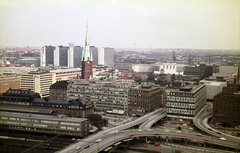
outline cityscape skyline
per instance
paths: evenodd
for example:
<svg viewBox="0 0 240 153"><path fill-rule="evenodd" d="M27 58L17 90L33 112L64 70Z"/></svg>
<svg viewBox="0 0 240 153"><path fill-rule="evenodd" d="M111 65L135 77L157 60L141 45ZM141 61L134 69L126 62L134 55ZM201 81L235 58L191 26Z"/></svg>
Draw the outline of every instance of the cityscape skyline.
<svg viewBox="0 0 240 153"><path fill-rule="evenodd" d="M2 0L0 7L1 30L0 39L0 46L33 46L56 45L68 45L68 43L73 43L76 45L84 46L85 30L87 19L88 21L90 42L92 46L123 48L184 48L207 49L230 49L235 50L239 49L239 1L234 0L222 1L200 1L163 1L113 1L72 1L68 2L64 0L59 2L54 0L47 2L39 1L35 2L27 1L6 1Z"/></svg>

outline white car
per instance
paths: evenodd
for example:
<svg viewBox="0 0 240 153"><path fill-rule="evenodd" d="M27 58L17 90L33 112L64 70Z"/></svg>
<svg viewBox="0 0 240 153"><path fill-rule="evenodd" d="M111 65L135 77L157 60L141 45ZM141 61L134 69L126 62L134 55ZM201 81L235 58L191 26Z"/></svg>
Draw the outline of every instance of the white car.
<svg viewBox="0 0 240 153"><path fill-rule="evenodd" d="M189 128L190 130L194 130L194 128Z"/></svg>
<svg viewBox="0 0 240 153"><path fill-rule="evenodd" d="M222 137L218 139L226 141L226 138Z"/></svg>
<svg viewBox="0 0 240 153"><path fill-rule="evenodd" d="M140 132L144 130L140 129L138 131Z"/></svg>
<svg viewBox="0 0 240 153"><path fill-rule="evenodd" d="M78 150L82 147L79 146L75 149Z"/></svg>
<svg viewBox="0 0 240 153"><path fill-rule="evenodd" d="M163 132L169 132L169 130L167 129Z"/></svg>
<svg viewBox="0 0 240 153"><path fill-rule="evenodd" d="M187 124L182 124L183 126L187 126Z"/></svg>
<svg viewBox="0 0 240 153"><path fill-rule="evenodd" d="M100 142L102 139L97 139L96 142Z"/></svg>

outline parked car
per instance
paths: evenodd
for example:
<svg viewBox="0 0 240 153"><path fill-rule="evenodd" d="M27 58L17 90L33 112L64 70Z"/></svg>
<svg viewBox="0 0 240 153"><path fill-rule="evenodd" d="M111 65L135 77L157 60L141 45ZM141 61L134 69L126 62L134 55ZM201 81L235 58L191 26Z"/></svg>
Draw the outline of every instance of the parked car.
<svg viewBox="0 0 240 153"><path fill-rule="evenodd" d="M102 139L97 139L96 142L100 142Z"/></svg>
<svg viewBox="0 0 240 153"><path fill-rule="evenodd" d="M79 146L75 149L78 150L82 148Z"/></svg>
<svg viewBox="0 0 240 153"><path fill-rule="evenodd" d="M208 130L212 131L211 127L210 129L209 127Z"/></svg>
<svg viewBox="0 0 240 153"><path fill-rule="evenodd" d="M179 130L177 130L176 133L180 134L183 133Z"/></svg>
<svg viewBox="0 0 240 153"><path fill-rule="evenodd" d="M91 146L87 145L83 148L86 149L90 147Z"/></svg>
<svg viewBox="0 0 240 153"><path fill-rule="evenodd" d="M153 145L155 146L159 146L160 144L161 143L157 142Z"/></svg>
<svg viewBox="0 0 240 153"><path fill-rule="evenodd" d="M204 137L204 141L209 141L209 139L205 138Z"/></svg>
<svg viewBox="0 0 240 153"><path fill-rule="evenodd" d="M202 136L202 134L198 133L197 136Z"/></svg>

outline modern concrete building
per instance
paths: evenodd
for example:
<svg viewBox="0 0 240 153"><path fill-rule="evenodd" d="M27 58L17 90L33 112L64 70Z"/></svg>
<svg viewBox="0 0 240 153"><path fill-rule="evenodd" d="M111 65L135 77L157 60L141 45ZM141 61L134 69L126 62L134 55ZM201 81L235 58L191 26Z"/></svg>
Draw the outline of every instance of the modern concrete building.
<svg viewBox="0 0 240 153"><path fill-rule="evenodd" d="M50 73L50 71L46 70L39 70L35 71L31 71L27 73L22 73L20 76L20 88L23 90L28 90L39 93L41 96L42 97L46 97L50 96L49 89L49 88L52 84L56 82L56 74L54 73Z"/></svg>
<svg viewBox="0 0 240 153"><path fill-rule="evenodd" d="M192 122L193 118L202 108L206 103L206 92L207 90L205 85L203 84L199 84L201 85L197 85L191 86L181 87L178 89L170 91L168 95L167 96L167 113L168 113L167 117L174 119L180 119Z"/></svg>
<svg viewBox="0 0 240 153"><path fill-rule="evenodd" d="M157 71L159 70L159 66L157 66L154 64L132 64L132 70L135 72L144 72L145 73Z"/></svg>
<svg viewBox="0 0 240 153"><path fill-rule="evenodd" d="M11 88L12 89L20 89L20 76L18 75L3 75L1 76L0 77L0 95L5 92Z"/></svg>
<svg viewBox="0 0 240 153"><path fill-rule="evenodd" d="M114 66L114 48L111 48L107 47L105 48L100 48L98 54L98 65L102 65L107 66L111 68L115 67Z"/></svg>
<svg viewBox="0 0 240 153"><path fill-rule="evenodd" d="M214 124L221 124L224 126L230 127L239 126L240 124L240 112L239 114L240 106L240 98L239 85L233 84L228 84L228 86L223 88L223 89L222 93L220 93L213 98L213 112Z"/></svg>
<svg viewBox="0 0 240 153"><path fill-rule="evenodd" d="M75 97L81 97L91 101L97 111L104 111L109 113L120 114L127 114L128 102L128 92L131 86L131 84L127 83L121 83L113 81L92 80L88 80L76 79L68 86L68 100L72 100L77 98Z"/></svg>
<svg viewBox="0 0 240 153"><path fill-rule="evenodd" d="M215 96L220 93L221 93L223 88L227 86L227 82L226 81L222 81L212 80L204 79L206 80L202 80L198 83L203 84L205 84L207 88L206 97L207 101L213 101L214 96Z"/></svg>
<svg viewBox="0 0 240 153"><path fill-rule="evenodd" d="M156 109L163 107L162 103L163 103L162 95L163 93L159 87L150 86L146 85L141 85L139 86L130 88L128 95L128 115L131 116L139 116L137 117L143 116L155 110Z"/></svg>
<svg viewBox="0 0 240 153"><path fill-rule="evenodd" d="M199 76L203 78L208 78L206 77L212 76L213 70L212 66L208 66L205 64L199 64L201 65L188 66L184 66L184 75L192 75Z"/></svg>
<svg viewBox="0 0 240 153"><path fill-rule="evenodd" d="M98 64L98 48L94 46L90 46L90 49L92 53L93 59L93 66L97 66Z"/></svg>
<svg viewBox="0 0 240 153"><path fill-rule="evenodd" d="M177 74L182 75L183 75L184 70L184 66L187 66L183 64L171 63L157 63L154 65L159 66L159 69L156 71L154 71L154 74L169 74L174 75L172 74L179 75Z"/></svg>
<svg viewBox="0 0 240 153"><path fill-rule="evenodd" d="M41 51L41 56L40 65L41 67L50 66L59 66L76 67L80 67L81 65L82 48L81 46L71 46L75 44L70 44L70 46L50 46L44 46Z"/></svg>

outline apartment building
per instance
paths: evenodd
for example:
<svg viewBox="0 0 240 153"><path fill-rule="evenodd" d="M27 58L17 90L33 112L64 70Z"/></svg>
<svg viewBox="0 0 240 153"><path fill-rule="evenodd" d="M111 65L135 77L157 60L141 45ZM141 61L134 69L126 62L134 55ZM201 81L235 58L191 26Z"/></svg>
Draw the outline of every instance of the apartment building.
<svg viewBox="0 0 240 153"><path fill-rule="evenodd" d="M69 85L68 88L67 94L68 100L72 100L81 97L91 101L97 111L104 111L109 113L120 114L127 114L128 102L128 92L131 86L131 84L127 83L118 83L115 81L90 80L86 80L80 79L81 80L75 79L72 84Z"/></svg>
<svg viewBox="0 0 240 153"><path fill-rule="evenodd" d="M163 107L162 102L163 100L161 94L162 96L162 92L160 88L158 87L151 86L147 85L141 85L136 87L130 88L130 90L128 96L128 115L131 116L144 116L144 115L153 111L155 110L153 109L159 109L157 108Z"/></svg>
<svg viewBox="0 0 240 153"><path fill-rule="evenodd" d="M199 84L201 85L194 85L183 87L178 88L180 89L171 90L167 96L167 113L168 113L167 117L174 119L182 119L188 121L192 121L194 117L202 108L206 103L206 92L207 90L205 85L203 84Z"/></svg>

